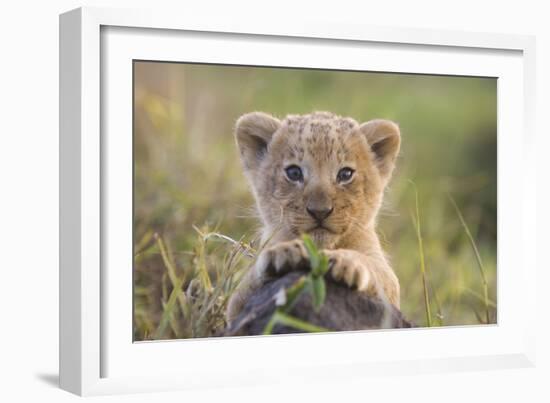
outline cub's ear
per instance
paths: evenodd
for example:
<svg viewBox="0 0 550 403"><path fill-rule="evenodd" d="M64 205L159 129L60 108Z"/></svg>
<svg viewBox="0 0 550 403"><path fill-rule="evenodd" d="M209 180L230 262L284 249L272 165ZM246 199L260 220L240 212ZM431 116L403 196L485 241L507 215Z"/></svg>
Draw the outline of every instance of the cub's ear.
<svg viewBox="0 0 550 403"><path fill-rule="evenodd" d="M273 135L279 128L281 124L279 120L268 114L261 112L253 112L241 116L237 121L235 131L235 135L243 163L247 170L252 171L256 169L267 151L267 147Z"/></svg>
<svg viewBox="0 0 550 403"><path fill-rule="evenodd" d="M391 176L400 147L400 131L398 125L391 121L380 119L375 119L361 124L360 129L365 136L370 146L376 157L375 162L383 179L388 181Z"/></svg>

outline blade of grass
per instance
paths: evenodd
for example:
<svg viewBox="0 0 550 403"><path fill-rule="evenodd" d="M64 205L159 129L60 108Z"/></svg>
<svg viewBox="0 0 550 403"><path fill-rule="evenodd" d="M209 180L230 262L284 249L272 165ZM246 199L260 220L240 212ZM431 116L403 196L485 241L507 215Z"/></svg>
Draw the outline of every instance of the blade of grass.
<svg viewBox="0 0 550 403"><path fill-rule="evenodd" d="M210 232L203 235L205 242L211 238L217 238L221 240L225 241L235 246L241 246L244 250L244 254L248 257L253 258L255 255L255 250L249 245L245 243L241 240L238 241L226 235L215 232ZM199 231L198 230L195 226L195 230Z"/></svg>
<svg viewBox="0 0 550 403"><path fill-rule="evenodd" d="M471 246L474 252L477 263L480 273L482 282L483 292L484 296L483 296L485 308L486 320L487 325L490 321L489 305L488 288L488 284L486 279L484 267L478 250L474 239L457 204L450 194L448 196L455 210L463 228L469 240Z"/></svg>
<svg viewBox="0 0 550 403"><path fill-rule="evenodd" d="M204 233L194 226L194 228L199 234L199 241L196 249L197 267L198 265L199 276L204 286L208 290L212 290L212 283L207 269L206 262L206 241L204 235Z"/></svg>
<svg viewBox="0 0 550 403"><path fill-rule="evenodd" d="M433 279L430 274L431 274L431 270L428 274L429 283L431 292L433 296L433 299L435 303L437 312L436 317L438 321L438 326L443 326L443 321L444 317L437 293L435 289L430 285L434 284Z"/></svg>
<svg viewBox="0 0 550 403"><path fill-rule="evenodd" d="M432 326L431 314L427 280L424 254L423 241L421 230L420 216L419 211L419 203L418 192L416 186L414 182L410 181L414 188L415 194L415 218L413 215L413 222L415 223L416 233L418 241L418 248L420 259L420 267L423 286L424 302L425 302L426 318L428 327Z"/></svg>
<svg viewBox="0 0 550 403"><path fill-rule="evenodd" d="M182 314L186 315L185 314L187 310L187 302L185 294L182 292L181 288L185 281L185 274L180 283L178 280L174 263L168 254L167 250L162 239L159 235L155 233L154 236L161 254L162 259L167 271L174 290L179 290L176 296L178 300Z"/></svg>
<svg viewBox="0 0 550 403"><path fill-rule="evenodd" d="M317 326L301 320L277 310L272 317L264 329L263 335L267 335L272 334L273 328L278 324L290 327L307 332L315 333L318 332L326 332L330 331L329 329Z"/></svg>
<svg viewBox="0 0 550 403"><path fill-rule="evenodd" d="M305 247L308 253L310 261L310 264L312 272L316 271L320 263L320 256L318 251L316 247L310 237L306 235L302 235L302 239Z"/></svg>
<svg viewBox="0 0 550 403"><path fill-rule="evenodd" d="M149 230L145 232L145 233L137 244L135 245L134 250L135 251L134 255L136 256L138 255L149 245L151 240L153 239L154 235L153 231Z"/></svg>
<svg viewBox="0 0 550 403"><path fill-rule="evenodd" d="M484 302L484 296L477 292L469 288L466 287L462 289L481 301ZM489 299L488 300L488 304L491 308L496 309L497 305L496 304L493 300Z"/></svg>
<svg viewBox="0 0 550 403"><path fill-rule="evenodd" d="M298 298L303 292L306 285L306 276L301 276L292 286L285 290L286 294L286 301L285 306L281 307L286 313L290 312L295 305L298 300Z"/></svg>
<svg viewBox="0 0 550 403"><path fill-rule="evenodd" d="M166 304L163 308L162 316L155 334L155 339L161 339L165 333L167 325L169 324L179 295L181 295L181 287L182 283L181 280L176 280L176 284L178 287L174 286L174 287Z"/></svg>

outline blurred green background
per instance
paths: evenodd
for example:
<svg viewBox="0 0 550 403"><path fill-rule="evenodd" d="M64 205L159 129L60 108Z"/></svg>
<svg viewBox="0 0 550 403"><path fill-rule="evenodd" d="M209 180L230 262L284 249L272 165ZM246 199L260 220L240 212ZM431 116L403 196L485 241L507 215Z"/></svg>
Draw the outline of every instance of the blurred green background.
<svg viewBox="0 0 550 403"><path fill-rule="evenodd" d="M418 192L418 203L425 258L426 277L433 325L461 325L487 323L487 310L482 278L472 246L449 196L456 201L480 254L488 289L489 323L496 323L497 163L497 138L496 133L497 79L465 77L251 67L134 62L134 231L135 247L134 282L134 336L136 340L156 338L197 337L212 335L223 326L223 318L199 331L189 322L195 320L184 305L166 315L164 327L159 330L167 304L179 305L170 300L175 285L187 291L201 258L209 273L220 269L224 258L223 243L203 250L207 257L199 255L196 227L213 229L236 240L252 241L258 224L252 213L253 200L242 172L232 132L236 119L243 113L258 110L280 116L325 110L352 117L360 122L375 118L391 119L399 123L402 133L402 151L379 218L379 234L401 284L401 308L406 317L421 326L427 325L425 301L415 220L415 187ZM222 306L232 287L225 286L224 295L216 295ZM168 257L163 260L159 236L166 246ZM208 310L203 302L196 312L209 316Z"/></svg>

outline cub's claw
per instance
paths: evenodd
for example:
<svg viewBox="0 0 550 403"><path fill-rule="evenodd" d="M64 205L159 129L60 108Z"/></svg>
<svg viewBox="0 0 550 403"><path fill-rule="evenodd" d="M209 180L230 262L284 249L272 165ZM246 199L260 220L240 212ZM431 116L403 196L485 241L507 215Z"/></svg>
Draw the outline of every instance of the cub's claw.
<svg viewBox="0 0 550 403"><path fill-rule="evenodd" d="M359 261L352 256L348 256L344 251L339 251L325 250L324 252L327 256L329 260L329 271L334 280L344 283L351 288L355 288L359 291L366 291L369 285L370 278L370 274L367 268Z"/></svg>
<svg viewBox="0 0 550 403"><path fill-rule="evenodd" d="M257 274L261 277L268 275L280 275L295 270L306 270L309 266L309 260L307 252L303 243L301 240L292 240L294 241L282 242L277 244L263 251L260 255L256 264L256 268Z"/></svg>

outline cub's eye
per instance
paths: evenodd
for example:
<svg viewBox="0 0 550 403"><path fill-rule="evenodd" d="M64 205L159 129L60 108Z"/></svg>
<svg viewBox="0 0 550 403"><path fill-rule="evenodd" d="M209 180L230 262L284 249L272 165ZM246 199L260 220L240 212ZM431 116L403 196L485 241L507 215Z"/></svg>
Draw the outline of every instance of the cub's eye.
<svg viewBox="0 0 550 403"><path fill-rule="evenodd" d="M341 169L340 169L337 175L337 181L340 183L344 183L348 182L352 179L354 172L354 170L350 168L346 167Z"/></svg>
<svg viewBox="0 0 550 403"><path fill-rule="evenodd" d="M286 166L285 171L288 178L288 179L294 182L299 182L303 181L303 174L301 168L296 165L291 165L287 167Z"/></svg>

